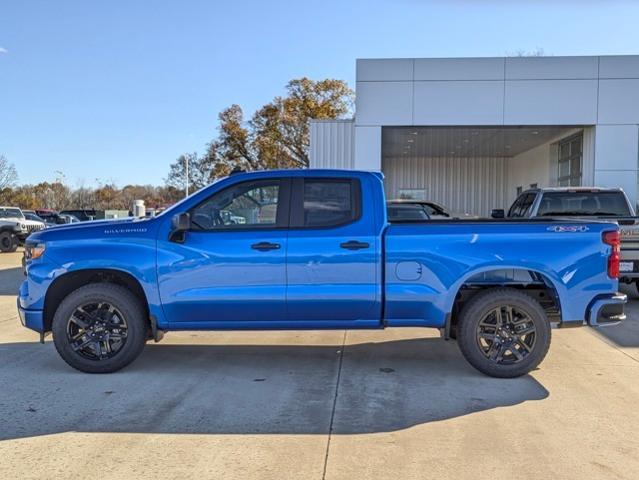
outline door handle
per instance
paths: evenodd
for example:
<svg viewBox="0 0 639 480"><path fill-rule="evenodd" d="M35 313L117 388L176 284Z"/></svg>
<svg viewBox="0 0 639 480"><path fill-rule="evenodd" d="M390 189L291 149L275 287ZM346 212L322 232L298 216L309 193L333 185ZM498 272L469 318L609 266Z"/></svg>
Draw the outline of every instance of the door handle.
<svg viewBox="0 0 639 480"><path fill-rule="evenodd" d="M261 242L250 245L252 249L262 251L267 251L280 249L281 245L277 243L265 242Z"/></svg>
<svg viewBox="0 0 639 480"><path fill-rule="evenodd" d="M352 250L356 250L368 248L370 246L369 243L365 242L361 242L353 240L346 242L340 244L340 247L345 249Z"/></svg>

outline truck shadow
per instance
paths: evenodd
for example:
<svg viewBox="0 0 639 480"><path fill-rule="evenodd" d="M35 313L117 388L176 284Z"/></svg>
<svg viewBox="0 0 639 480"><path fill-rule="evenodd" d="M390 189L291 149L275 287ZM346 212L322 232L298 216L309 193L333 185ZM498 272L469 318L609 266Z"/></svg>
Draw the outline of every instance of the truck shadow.
<svg viewBox="0 0 639 480"><path fill-rule="evenodd" d="M340 365L341 345L150 345L136 362L123 371L108 375L86 375L67 367L57 355L52 344L20 343L0 344L0 356L3 360L0 382L5 387L0 395L0 440L73 431L101 432L236 434L327 434L333 417L333 432L337 434L358 434L394 431L429 422L444 420L477 412L546 398L549 392L531 376L508 380L495 379L482 375L467 365L454 343L432 338L414 339L347 345Z"/></svg>

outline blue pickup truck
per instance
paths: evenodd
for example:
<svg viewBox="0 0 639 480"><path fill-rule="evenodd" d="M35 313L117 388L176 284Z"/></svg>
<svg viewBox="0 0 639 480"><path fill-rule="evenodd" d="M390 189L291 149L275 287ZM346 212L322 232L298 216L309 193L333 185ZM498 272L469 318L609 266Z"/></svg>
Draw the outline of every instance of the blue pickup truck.
<svg viewBox="0 0 639 480"><path fill-rule="evenodd" d="M68 364L84 372L113 372L135 360L148 340L160 341L165 331L188 330L347 329L377 329L389 327L437 327L445 339L456 339L465 358L479 371L495 377L516 377L531 371L541 362L549 349L552 323L562 327L612 324L624 319L625 295L617 293L619 269L619 231L616 223L555 220L452 220L408 221L388 224L382 174L327 170L298 170L240 173L229 176L193 194L155 218L98 221L59 226L32 234L25 247L26 280L21 285L17 304L22 324L44 336L51 331L56 349Z"/></svg>

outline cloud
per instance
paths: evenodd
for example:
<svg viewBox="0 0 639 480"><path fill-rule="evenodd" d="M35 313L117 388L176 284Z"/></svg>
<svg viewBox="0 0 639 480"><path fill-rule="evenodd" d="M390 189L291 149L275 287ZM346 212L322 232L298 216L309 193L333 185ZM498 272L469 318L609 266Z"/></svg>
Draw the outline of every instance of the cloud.
<svg viewBox="0 0 639 480"><path fill-rule="evenodd" d="M8 51L6 48L0 47L0 54L4 54L9 52Z"/></svg>

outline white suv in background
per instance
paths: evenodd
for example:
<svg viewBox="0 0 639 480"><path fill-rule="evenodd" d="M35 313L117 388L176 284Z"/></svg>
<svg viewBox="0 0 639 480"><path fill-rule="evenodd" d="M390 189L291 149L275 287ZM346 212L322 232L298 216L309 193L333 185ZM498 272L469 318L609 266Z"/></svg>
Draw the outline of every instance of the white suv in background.
<svg viewBox="0 0 639 480"><path fill-rule="evenodd" d="M27 219L21 209L17 207L0 206L0 222L5 223L14 223L18 224L19 232L17 236L20 243L23 243L27 236L34 231L43 229L45 226L44 222L30 219Z"/></svg>

